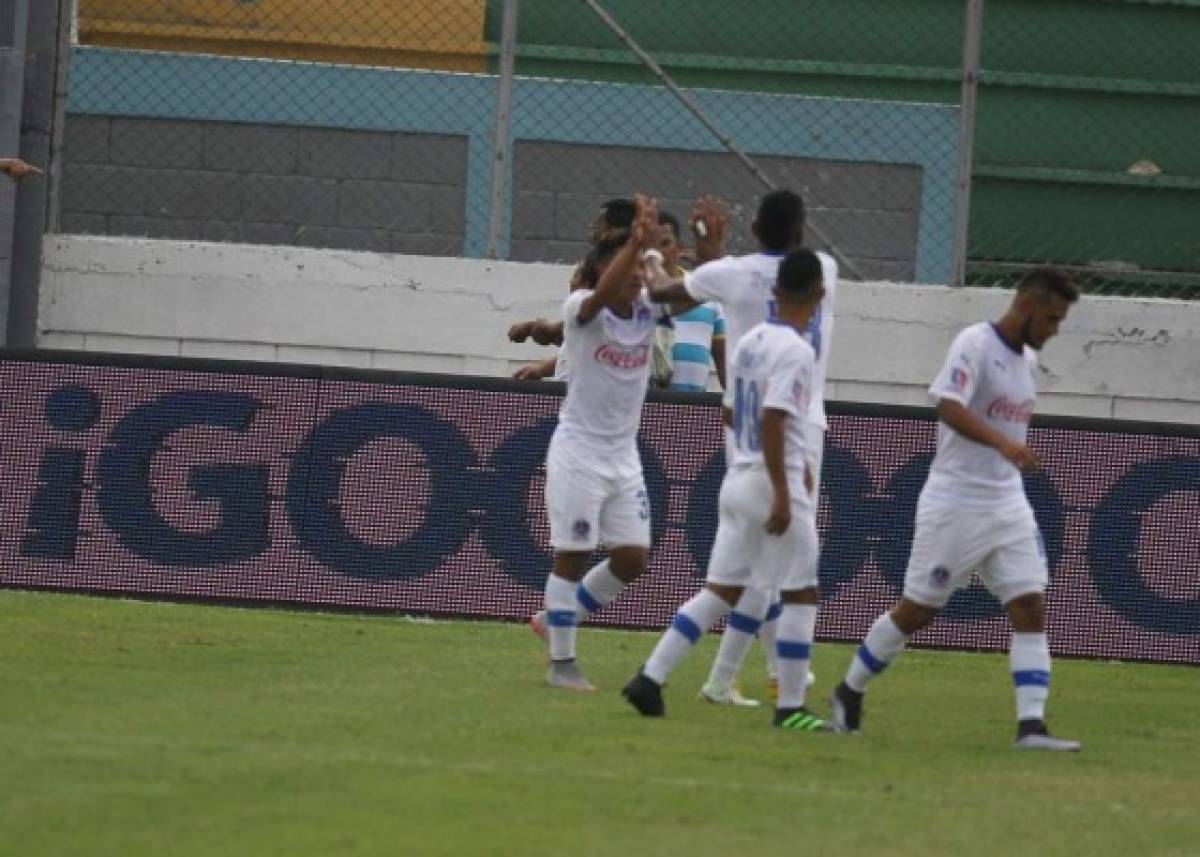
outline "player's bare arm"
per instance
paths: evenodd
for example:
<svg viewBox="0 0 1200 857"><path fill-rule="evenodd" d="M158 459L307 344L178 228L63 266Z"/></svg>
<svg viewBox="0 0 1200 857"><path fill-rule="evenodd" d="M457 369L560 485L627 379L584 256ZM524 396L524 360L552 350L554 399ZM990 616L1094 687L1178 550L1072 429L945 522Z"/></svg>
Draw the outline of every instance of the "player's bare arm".
<svg viewBox="0 0 1200 857"><path fill-rule="evenodd" d="M1021 471L1028 471L1037 469L1039 462L1035 454L1027 446L1013 441L991 427L984 421L959 402L944 398L938 402L937 411L939 419L951 428L968 439L993 448Z"/></svg>
<svg viewBox="0 0 1200 857"><path fill-rule="evenodd" d="M44 171L18 158L0 158L0 171L6 174L14 181L18 182L30 175L41 175Z"/></svg>
<svg viewBox="0 0 1200 857"><path fill-rule="evenodd" d="M766 407L762 413L761 439L764 464L772 486L772 499L769 516L765 526L766 531L773 535L780 535L787 531L791 521L790 496L785 463L785 421L789 415L785 411Z"/></svg>
<svg viewBox="0 0 1200 857"><path fill-rule="evenodd" d="M543 380L554 376L557 368L557 357L550 358L520 367L512 376L517 380Z"/></svg>
<svg viewBox="0 0 1200 857"><path fill-rule="evenodd" d="M671 277L661 265L647 265L647 291L651 302L669 304L672 314L680 314L700 305L687 290L684 278L680 277Z"/></svg>
<svg viewBox="0 0 1200 857"><path fill-rule="evenodd" d="M700 304L686 290L684 278L672 276L664 267L662 254L656 250L652 249L643 256L643 273L648 294L653 303L666 303L668 311L671 315L680 315ZM655 298L656 290L663 295L663 301Z"/></svg>
<svg viewBox="0 0 1200 857"><path fill-rule="evenodd" d="M641 195L636 195L636 211L629 238L612 259L603 272L594 290L581 302L577 318L579 324L588 324L604 307L613 307L621 302L630 281L642 264L642 253L653 246L657 239L658 232L657 215L657 200Z"/></svg>
<svg viewBox="0 0 1200 857"><path fill-rule="evenodd" d="M539 345L561 345L563 341L563 324L561 320L552 322L544 318L539 318L514 324L509 328L508 337L511 342L521 343L530 340Z"/></svg>
<svg viewBox="0 0 1200 857"><path fill-rule="evenodd" d="M721 388L725 390L726 384L726 341L724 336L714 336L710 348L711 356L715 371Z"/></svg>

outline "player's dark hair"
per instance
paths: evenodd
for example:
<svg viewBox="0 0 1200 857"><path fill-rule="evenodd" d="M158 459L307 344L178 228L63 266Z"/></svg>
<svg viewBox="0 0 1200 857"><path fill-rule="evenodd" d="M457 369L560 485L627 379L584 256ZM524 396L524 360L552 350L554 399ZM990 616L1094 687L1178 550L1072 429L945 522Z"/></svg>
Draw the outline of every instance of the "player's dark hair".
<svg viewBox="0 0 1200 857"><path fill-rule="evenodd" d="M598 265L594 259L591 250L580 265L578 286L581 288L594 289L598 283L600 274Z"/></svg>
<svg viewBox="0 0 1200 857"><path fill-rule="evenodd" d="M781 262L778 271L776 288L780 297L796 302L802 302L813 294L823 278L823 271L819 257L813 251L803 248L790 251Z"/></svg>
<svg viewBox="0 0 1200 857"><path fill-rule="evenodd" d="M804 205L801 196L792 190L781 189L770 192L761 199L756 218L756 234L763 249L769 252L787 252L795 247L803 232L805 217Z"/></svg>
<svg viewBox="0 0 1200 857"><path fill-rule="evenodd" d="M1027 272L1017 286L1018 292L1036 292L1045 297L1053 295L1061 298L1069 304L1073 304L1080 298L1080 291L1078 286L1066 272L1060 269L1051 267L1040 267Z"/></svg>
<svg viewBox="0 0 1200 857"><path fill-rule="evenodd" d="M680 239L681 231L680 221L674 215L664 210L659 212L658 217L658 223L661 225L666 225L670 227L677 241Z"/></svg>
<svg viewBox="0 0 1200 857"><path fill-rule="evenodd" d="M631 227L636 213L636 206L634 200L626 198L619 198L609 200L601 204L601 208L604 213L604 219L605 227L610 230L621 229L627 229Z"/></svg>

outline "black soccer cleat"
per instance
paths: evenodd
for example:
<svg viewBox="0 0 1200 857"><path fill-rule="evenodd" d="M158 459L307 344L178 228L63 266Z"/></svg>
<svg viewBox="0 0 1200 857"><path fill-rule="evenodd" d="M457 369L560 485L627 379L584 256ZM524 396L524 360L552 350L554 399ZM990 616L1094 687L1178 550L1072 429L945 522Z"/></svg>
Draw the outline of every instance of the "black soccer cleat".
<svg viewBox="0 0 1200 857"><path fill-rule="evenodd" d="M1019 721L1014 747L1018 749L1031 750L1040 750L1064 752L1078 752L1081 748L1080 742L1073 740L1056 738L1050 735L1044 721L1038 718L1030 718Z"/></svg>
<svg viewBox="0 0 1200 857"><path fill-rule="evenodd" d="M844 681L837 685L830 700L831 714L834 730L840 733L859 733L861 726L863 698L863 693L852 690Z"/></svg>
<svg viewBox="0 0 1200 857"><path fill-rule="evenodd" d="M640 671L629 681L622 690L622 694L637 711L644 716L651 717L660 717L665 715L665 707L661 691L661 686L646 676Z"/></svg>
<svg viewBox="0 0 1200 857"><path fill-rule="evenodd" d="M798 708L776 709L773 720L773 725L777 728L787 731L823 732L833 731L831 724L814 714L802 705Z"/></svg>

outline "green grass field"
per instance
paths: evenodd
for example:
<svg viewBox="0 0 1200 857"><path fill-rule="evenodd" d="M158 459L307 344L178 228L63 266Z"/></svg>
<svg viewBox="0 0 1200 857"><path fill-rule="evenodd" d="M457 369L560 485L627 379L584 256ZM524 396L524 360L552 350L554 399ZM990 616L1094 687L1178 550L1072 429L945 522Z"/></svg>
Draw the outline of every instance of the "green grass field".
<svg viewBox="0 0 1200 857"><path fill-rule="evenodd" d="M769 729L765 712L715 708L693 697L716 645L711 636L672 679L664 721L643 721L618 697L618 689L653 646L653 634L583 631L580 658L601 691L578 696L544 688L541 645L523 627L132 602L0 591L0 855L750 855L1200 855L1200 671L1188 668L1071 661L1056 663L1051 725L1086 744L1079 755L1031 754L1011 750L1012 695L1004 656L912 651L873 687L863 736L780 734ZM852 649L823 644L816 655L818 709ZM755 652L745 687L761 688L761 658Z"/></svg>

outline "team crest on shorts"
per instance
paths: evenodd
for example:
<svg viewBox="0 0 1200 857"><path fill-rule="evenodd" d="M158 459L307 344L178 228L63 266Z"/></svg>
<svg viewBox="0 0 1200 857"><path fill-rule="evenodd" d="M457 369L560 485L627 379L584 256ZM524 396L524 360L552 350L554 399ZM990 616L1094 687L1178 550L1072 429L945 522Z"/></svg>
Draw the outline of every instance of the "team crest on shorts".
<svg viewBox="0 0 1200 857"><path fill-rule="evenodd" d="M588 536L590 532L590 523L584 519L579 519L574 522L573 529L574 536L576 540L585 540Z"/></svg>
<svg viewBox="0 0 1200 857"><path fill-rule="evenodd" d="M931 581L933 585L940 588L946 586L949 580L950 575L949 570L946 566L939 565L934 567L930 574Z"/></svg>

